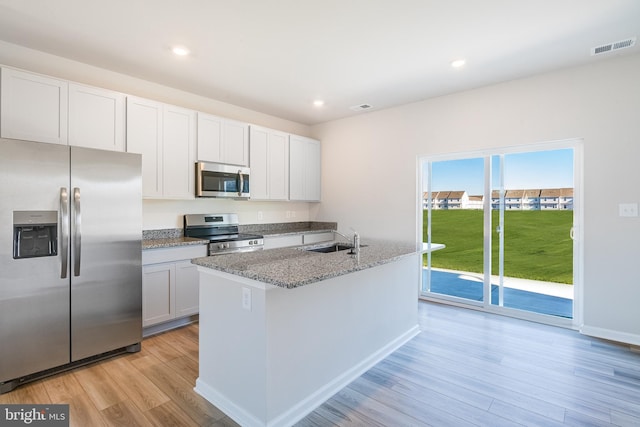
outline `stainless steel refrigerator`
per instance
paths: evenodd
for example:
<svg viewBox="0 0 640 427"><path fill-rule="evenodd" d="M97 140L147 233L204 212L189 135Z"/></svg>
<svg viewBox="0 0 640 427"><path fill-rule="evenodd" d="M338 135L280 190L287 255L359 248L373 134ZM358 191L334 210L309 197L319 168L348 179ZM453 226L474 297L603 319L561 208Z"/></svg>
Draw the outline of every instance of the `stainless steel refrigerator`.
<svg viewBox="0 0 640 427"><path fill-rule="evenodd" d="M141 155L23 141L0 139L0 393L6 392L18 385L54 368L71 366L85 362L95 356L120 350L139 351L142 335L141 236L142 230Z"/></svg>

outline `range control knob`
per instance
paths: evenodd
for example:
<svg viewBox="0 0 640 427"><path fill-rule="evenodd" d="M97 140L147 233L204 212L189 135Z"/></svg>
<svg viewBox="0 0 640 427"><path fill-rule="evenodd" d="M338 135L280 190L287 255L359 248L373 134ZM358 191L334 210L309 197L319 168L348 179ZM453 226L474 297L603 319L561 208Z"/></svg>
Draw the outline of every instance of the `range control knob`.
<svg viewBox="0 0 640 427"><path fill-rule="evenodd" d="M220 249L224 249L225 247L224 243L220 243L219 245L218 243L218 248Z"/></svg>

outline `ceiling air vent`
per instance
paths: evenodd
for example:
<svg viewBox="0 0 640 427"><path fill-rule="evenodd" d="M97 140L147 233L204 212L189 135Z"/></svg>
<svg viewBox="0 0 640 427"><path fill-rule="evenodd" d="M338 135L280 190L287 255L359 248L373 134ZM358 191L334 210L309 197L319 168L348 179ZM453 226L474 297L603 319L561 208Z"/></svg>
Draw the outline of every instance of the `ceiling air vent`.
<svg viewBox="0 0 640 427"><path fill-rule="evenodd" d="M610 52L621 49L633 47L636 41L636 37L632 37L627 39L602 45L591 49L591 56Z"/></svg>
<svg viewBox="0 0 640 427"><path fill-rule="evenodd" d="M366 110L372 108L372 106L368 104L362 104L358 105L350 107L351 110L356 111L361 111Z"/></svg>

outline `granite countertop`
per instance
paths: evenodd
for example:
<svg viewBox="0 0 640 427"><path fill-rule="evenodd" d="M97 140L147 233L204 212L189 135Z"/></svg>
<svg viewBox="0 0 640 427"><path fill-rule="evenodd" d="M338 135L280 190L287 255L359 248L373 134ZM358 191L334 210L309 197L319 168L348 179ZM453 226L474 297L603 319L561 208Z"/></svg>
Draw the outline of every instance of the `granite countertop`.
<svg viewBox="0 0 640 427"><path fill-rule="evenodd" d="M259 234L265 236L275 236L304 233L312 233L331 232L337 229L337 222L304 221L299 222L264 224L239 225L239 230L241 233L248 233Z"/></svg>
<svg viewBox="0 0 640 427"><path fill-rule="evenodd" d="M238 230L242 233L260 234L264 236L274 236L303 233L316 233L334 231L337 227L337 223L333 222L303 221L302 222L240 225ZM184 230L180 228L171 229L143 230L142 249L152 249L193 245L203 245L208 243L208 240L184 237Z"/></svg>
<svg viewBox="0 0 640 427"><path fill-rule="evenodd" d="M210 241L201 239L186 237L176 237L174 238L158 238L156 239L146 238L142 240L142 249L152 249L174 247L194 245L206 245Z"/></svg>
<svg viewBox="0 0 640 427"><path fill-rule="evenodd" d="M305 247L275 249L260 251L211 256L193 259L192 263L201 266L285 288L295 288L353 272L370 268L390 262L417 252L415 243L384 241L368 241L363 241L358 261L355 255L348 254L349 250L329 253L320 253L303 250L306 248L328 246L328 243L304 246Z"/></svg>

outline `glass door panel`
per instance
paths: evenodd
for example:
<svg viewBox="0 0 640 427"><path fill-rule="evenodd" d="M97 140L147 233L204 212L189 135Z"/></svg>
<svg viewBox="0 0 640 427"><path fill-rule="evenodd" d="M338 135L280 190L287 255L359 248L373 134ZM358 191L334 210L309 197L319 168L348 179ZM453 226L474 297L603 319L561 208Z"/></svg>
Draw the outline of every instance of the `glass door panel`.
<svg viewBox="0 0 640 427"><path fill-rule="evenodd" d="M433 296L478 303L484 302L483 278L484 274L484 216L483 205L484 201L485 161L483 157L440 161L428 161L423 164L423 187L426 191L423 196L423 242L430 248L423 258L423 278L422 293Z"/></svg>
<svg viewBox="0 0 640 427"><path fill-rule="evenodd" d="M571 238L573 223L573 148L498 155L491 156L491 202L492 214L491 253L492 261L491 284L491 304L509 308L568 318L573 317L573 242Z"/></svg>

